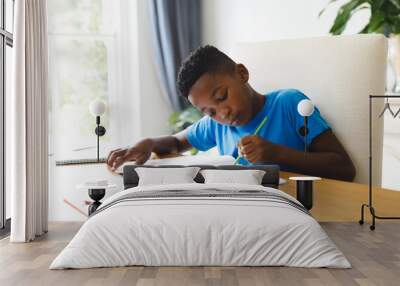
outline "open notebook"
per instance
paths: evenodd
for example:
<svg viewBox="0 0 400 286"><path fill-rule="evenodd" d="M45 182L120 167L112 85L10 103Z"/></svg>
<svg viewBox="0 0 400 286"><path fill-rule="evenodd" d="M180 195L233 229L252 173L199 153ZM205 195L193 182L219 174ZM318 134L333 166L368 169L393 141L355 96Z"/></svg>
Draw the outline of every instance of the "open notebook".
<svg viewBox="0 0 400 286"><path fill-rule="evenodd" d="M156 159L149 160L143 165L229 165L233 164L235 160L232 156L226 155L221 156L215 155L196 155L192 156L188 155L174 157L170 158ZM126 162L120 167L115 171L118 173L122 172L123 166L128 165L133 165L136 163L133 161L131 162Z"/></svg>
<svg viewBox="0 0 400 286"><path fill-rule="evenodd" d="M160 159L156 159L148 160L144 165L193 165L197 164L210 165L228 165L233 164L235 160L232 156L228 155L197 155L193 156L189 155L180 156ZM106 158L100 158L99 160L91 158L92 159L83 159L61 160L55 162L57 166L73 165L94 164L102 164L106 162ZM124 164L136 164L132 161ZM118 168L117 172L120 170Z"/></svg>

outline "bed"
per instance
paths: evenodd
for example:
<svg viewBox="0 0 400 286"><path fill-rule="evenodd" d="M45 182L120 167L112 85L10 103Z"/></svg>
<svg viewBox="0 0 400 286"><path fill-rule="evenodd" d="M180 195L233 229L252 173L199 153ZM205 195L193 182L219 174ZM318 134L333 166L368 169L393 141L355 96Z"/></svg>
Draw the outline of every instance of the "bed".
<svg viewBox="0 0 400 286"><path fill-rule="evenodd" d="M252 166L252 169L265 170L261 185L229 183L202 183L201 173L197 174L193 183L138 185L139 178L135 170L135 166L130 166L123 170L125 189L105 200L84 224L72 240L50 265L50 269L112 267L136 265L153 266L274 266L351 268L350 264L343 254L302 204L293 198L276 188L279 178L279 170L273 166ZM241 168L248 169L248 167L216 166L199 166L202 170L215 168L224 169Z"/></svg>

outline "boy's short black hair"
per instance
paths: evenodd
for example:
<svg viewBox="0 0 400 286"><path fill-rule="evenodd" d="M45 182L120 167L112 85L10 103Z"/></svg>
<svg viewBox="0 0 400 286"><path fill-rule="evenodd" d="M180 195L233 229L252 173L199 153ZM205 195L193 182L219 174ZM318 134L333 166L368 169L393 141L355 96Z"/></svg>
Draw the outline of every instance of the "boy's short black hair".
<svg viewBox="0 0 400 286"><path fill-rule="evenodd" d="M180 95L187 98L189 94L190 89L194 84L203 74L208 73L229 72L233 72L236 64L232 59L222 52L215 47L210 45L205 45L207 46L200 47L193 51L183 62L178 73L177 80L177 87L180 93Z"/></svg>

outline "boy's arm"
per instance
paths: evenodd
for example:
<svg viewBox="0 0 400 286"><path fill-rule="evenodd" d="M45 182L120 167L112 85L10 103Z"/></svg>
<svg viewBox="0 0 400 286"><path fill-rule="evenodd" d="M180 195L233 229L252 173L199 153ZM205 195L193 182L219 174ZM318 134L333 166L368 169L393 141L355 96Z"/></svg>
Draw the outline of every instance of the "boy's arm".
<svg viewBox="0 0 400 286"><path fill-rule="evenodd" d="M183 130L177 134L152 138L147 138L140 141L131 147L117 149L110 152L107 159L107 165L114 171L125 162L135 160L138 165L143 164L150 158L152 151L158 155L164 155L173 153L177 154L186 151L192 147L187 139L187 130Z"/></svg>
<svg viewBox="0 0 400 286"><path fill-rule="evenodd" d="M322 177L349 181L353 181L356 173L355 167L349 156L340 142L331 130L328 130L315 137L310 146L310 150L305 157L304 152L300 152L294 149L288 150L283 150L279 152L278 159L282 163L304 172L304 174L311 174Z"/></svg>
<svg viewBox="0 0 400 286"><path fill-rule="evenodd" d="M153 138L150 139L153 141L153 149L152 151L158 155L162 155L174 153L178 154L188 150L192 148L192 147L187 138L187 129L185 129L173 135Z"/></svg>
<svg viewBox="0 0 400 286"><path fill-rule="evenodd" d="M258 162L272 162L286 166L294 170L299 173L335 179L350 181L354 179L356 172L355 168L349 156L340 142L331 130L327 130L314 138L311 144L306 156L304 152L285 146L272 143L258 136L250 136L243 138L241 142L242 146L242 152L249 161L253 163Z"/></svg>

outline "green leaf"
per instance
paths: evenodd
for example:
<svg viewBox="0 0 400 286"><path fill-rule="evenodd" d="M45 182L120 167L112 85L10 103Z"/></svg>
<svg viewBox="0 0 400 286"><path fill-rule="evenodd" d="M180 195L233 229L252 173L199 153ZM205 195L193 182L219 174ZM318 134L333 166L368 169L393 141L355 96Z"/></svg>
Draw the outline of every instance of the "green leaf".
<svg viewBox="0 0 400 286"><path fill-rule="evenodd" d="M195 108L193 107L189 107L185 109L186 110L171 113L170 117L169 118L169 125L172 129L174 132L178 132L197 121L203 117L203 114Z"/></svg>
<svg viewBox="0 0 400 286"><path fill-rule="evenodd" d="M336 35L342 34L345 29L348 22L354 14L363 9L369 8L371 12L371 16L368 23L359 33L382 33L387 36L391 33L400 34L400 0L352 0L341 6L337 14L329 33ZM333 2L336 0L331 0L327 6ZM325 10L324 9L320 14Z"/></svg>
<svg viewBox="0 0 400 286"><path fill-rule="evenodd" d="M181 112L173 112L169 117L169 123L172 124L176 123L178 120L180 113Z"/></svg>
<svg viewBox="0 0 400 286"><path fill-rule="evenodd" d="M372 14L368 25L368 29L367 32L370 33L377 33L375 32L383 33L384 29L384 23L385 23L383 14L379 11L376 11L376 12Z"/></svg>
<svg viewBox="0 0 400 286"><path fill-rule="evenodd" d="M396 18L398 19L400 15L400 3L395 3L397 2L395 1L388 0L380 7L379 11L383 13L385 20L385 22L391 22L395 20ZM400 2L400 1L396 1L399 2Z"/></svg>
<svg viewBox="0 0 400 286"><path fill-rule="evenodd" d="M319 12L318 17L319 19L320 17L332 3L339 1L337 0L332 0L330 1L329 1L325 7Z"/></svg>
<svg viewBox="0 0 400 286"><path fill-rule="evenodd" d="M391 29L391 32L395 34L400 34L400 17L398 17L392 20L390 25Z"/></svg>
<svg viewBox="0 0 400 286"><path fill-rule="evenodd" d="M387 0L371 0L371 10L372 12L380 10Z"/></svg>
<svg viewBox="0 0 400 286"><path fill-rule="evenodd" d="M180 114L179 119L180 120L186 122L193 123L200 119L202 116L202 114L196 109L192 107L189 107Z"/></svg>
<svg viewBox="0 0 400 286"><path fill-rule="evenodd" d="M347 3L342 6L341 6L336 17L334 21L334 23L329 32L333 34L334 35L338 35L342 33L346 27L347 24L349 20L352 16L355 11L362 5L364 4L368 4L370 2L367 0L353 0Z"/></svg>
<svg viewBox="0 0 400 286"><path fill-rule="evenodd" d="M388 2L390 3L399 10L400 10L400 0L389 0Z"/></svg>

